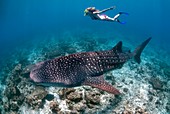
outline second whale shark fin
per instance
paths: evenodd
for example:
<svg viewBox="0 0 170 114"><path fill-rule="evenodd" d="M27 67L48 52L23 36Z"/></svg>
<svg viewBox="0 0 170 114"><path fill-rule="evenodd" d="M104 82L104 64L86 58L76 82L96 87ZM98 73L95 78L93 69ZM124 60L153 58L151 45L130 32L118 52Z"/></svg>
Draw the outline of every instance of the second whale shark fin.
<svg viewBox="0 0 170 114"><path fill-rule="evenodd" d="M101 76L95 77L87 77L85 81L84 80L83 85L87 85L100 89L108 92L113 94L118 95L120 94L120 92L110 84L104 80L104 78L102 74Z"/></svg>

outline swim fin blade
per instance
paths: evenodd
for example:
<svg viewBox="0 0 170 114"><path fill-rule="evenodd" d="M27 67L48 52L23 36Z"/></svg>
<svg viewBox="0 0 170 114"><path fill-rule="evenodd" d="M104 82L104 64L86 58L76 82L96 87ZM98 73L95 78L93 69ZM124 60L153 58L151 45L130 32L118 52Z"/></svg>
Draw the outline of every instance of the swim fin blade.
<svg viewBox="0 0 170 114"><path fill-rule="evenodd" d="M117 18L117 22L121 24L126 24L126 22L122 22L118 19Z"/></svg>
<svg viewBox="0 0 170 114"><path fill-rule="evenodd" d="M123 12L119 12L119 14L122 14L129 15L129 13Z"/></svg>
<svg viewBox="0 0 170 114"><path fill-rule="evenodd" d="M128 16L129 14L130 13L123 12L119 12L120 16L122 14L124 14ZM122 21L121 22L118 18L117 21L118 22L121 24L126 24L126 22Z"/></svg>

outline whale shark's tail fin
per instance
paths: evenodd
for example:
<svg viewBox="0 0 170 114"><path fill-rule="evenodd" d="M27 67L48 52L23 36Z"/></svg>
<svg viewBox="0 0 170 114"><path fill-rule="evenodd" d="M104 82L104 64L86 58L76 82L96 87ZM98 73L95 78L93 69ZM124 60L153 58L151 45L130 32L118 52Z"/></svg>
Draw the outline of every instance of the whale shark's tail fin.
<svg viewBox="0 0 170 114"><path fill-rule="evenodd" d="M141 61L140 56L143 50L149 42L151 39L151 37L146 40L134 50L133 54L134 58L135 61L140 64Z"/></svg>

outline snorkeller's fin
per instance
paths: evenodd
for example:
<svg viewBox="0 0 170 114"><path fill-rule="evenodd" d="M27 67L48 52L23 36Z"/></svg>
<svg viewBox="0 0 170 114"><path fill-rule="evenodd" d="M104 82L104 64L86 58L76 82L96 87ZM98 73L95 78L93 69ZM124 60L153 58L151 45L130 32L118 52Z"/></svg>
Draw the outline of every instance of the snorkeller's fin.
<svg viewBox="0 0 170 114"><path fill-rule="evenodd" d="M119 19L115 20L121 24L126 24L126 22L121 22Z"/></svg>
<svg viewBox="0 0 170 114"><path fill-rule="evenodd" d="M119 14L122 14L129 15L129 13L123 12L119 12Z"/></svg>
<svg viewBox="0 0 170 114"><path fill-rule="evenodd" d="M115 20L121 24L126 24L126 22L122 21L120 21L119 19ZM124 14L128 16L129 14L130 13L123 12L119 12L120 15Z"/></svg>

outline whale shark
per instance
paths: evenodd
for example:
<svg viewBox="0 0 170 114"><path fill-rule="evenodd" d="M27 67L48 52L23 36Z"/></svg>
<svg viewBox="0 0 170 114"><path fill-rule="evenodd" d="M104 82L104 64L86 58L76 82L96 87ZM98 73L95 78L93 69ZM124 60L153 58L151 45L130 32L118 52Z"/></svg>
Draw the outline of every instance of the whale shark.
<svg viewBox="0 0 170 114"><path fill-rule="evenodd" d="M69 87L74 87L86 85L91 86L116 95L120 94L119 90L117 89L107 82L105 80L103 75L107 72L113 70L122 68L123 66L128 60L133 58L137 63L140 63L141 61L140 57L142 52L148 43L151 39L151 37L150 37L142 43L132 52L129 50L123 51L122 48L122 41L119 41L112 49L103 51L99 51L83 52L76 53L65 56L63 56L48 60L37 63L34 66L31 70L30 75L30 79L34 82L39 85L48 86Z"/></svg>

